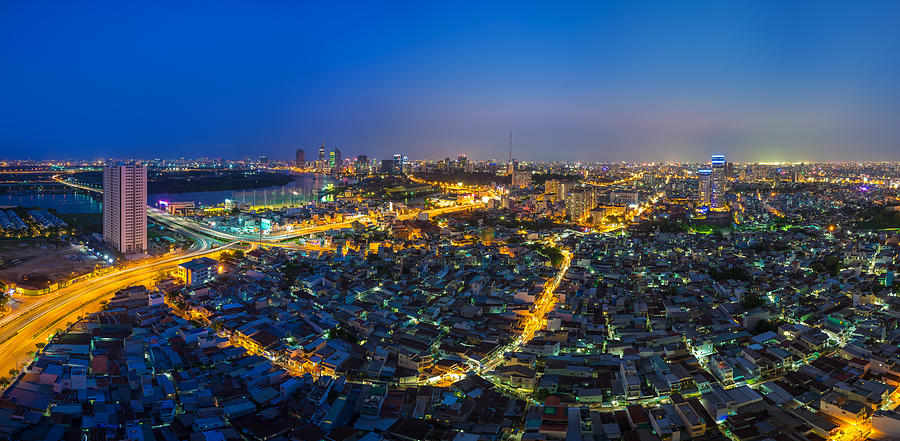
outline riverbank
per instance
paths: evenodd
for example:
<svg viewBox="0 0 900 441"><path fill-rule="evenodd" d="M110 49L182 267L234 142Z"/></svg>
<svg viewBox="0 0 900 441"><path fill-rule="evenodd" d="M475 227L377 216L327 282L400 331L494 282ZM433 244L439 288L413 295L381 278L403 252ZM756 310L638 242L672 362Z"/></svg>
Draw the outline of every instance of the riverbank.
<svg viewBox="0 0 900 441"><path fill-rule="evenodd" d="M212 191L225 191L248 190L286 185L294 180L294 176L288 174L239 170L182 171L170 172L154 171L150 170L148 174L148 193L178 193ZM93 186L99 186L102 182L102 172L97 171L74 173L72 179L80 183Z"/></svg>

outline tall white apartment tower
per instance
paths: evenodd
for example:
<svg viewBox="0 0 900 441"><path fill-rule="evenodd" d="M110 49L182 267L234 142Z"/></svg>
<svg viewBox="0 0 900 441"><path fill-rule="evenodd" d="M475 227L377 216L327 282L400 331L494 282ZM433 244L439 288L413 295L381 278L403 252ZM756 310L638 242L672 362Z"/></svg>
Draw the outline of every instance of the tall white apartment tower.
<svg viewBox="0 0 900 441"><path fill-rule="evenodd" d="M109 162L104 166L103 179L103 239L124 254L144 253L147 249L147 168L139 162L118 163Z"/></svg>
<svg viewBox="0 0 900 441"><path fill-rule="evenodd" d="M727 162L724 155L718 154L711 157L711 183L709 191L710 197L710 208L717 210L726 209L726 205L725 196L727 183L726 176Z"/></svg>

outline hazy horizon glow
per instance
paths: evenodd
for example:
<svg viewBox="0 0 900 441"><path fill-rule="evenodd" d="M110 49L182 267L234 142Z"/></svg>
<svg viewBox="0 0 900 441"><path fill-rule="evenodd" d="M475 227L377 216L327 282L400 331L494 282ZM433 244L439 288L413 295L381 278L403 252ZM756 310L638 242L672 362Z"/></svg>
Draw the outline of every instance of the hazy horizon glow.
<svg viewBox="0 0 900 441"><path fill-rule="evenodd" d="M0 12L0 159L206 157L240 158L244 156L289 159L301 147L311 159L323 137L347 157L364 154L381 159L399 151L416 160L466 154L475 159L506 159L508 131L513 130L515 156L522 160L699 162L720 151L735 161L900 160L900 2L849 3L736 1L687 4L679 2L611 3L537 7L520 3L410 3L389 8L367 3L291 4L269 6L227 2L204 5L108 3L100 6L6 2Z"/></svg>

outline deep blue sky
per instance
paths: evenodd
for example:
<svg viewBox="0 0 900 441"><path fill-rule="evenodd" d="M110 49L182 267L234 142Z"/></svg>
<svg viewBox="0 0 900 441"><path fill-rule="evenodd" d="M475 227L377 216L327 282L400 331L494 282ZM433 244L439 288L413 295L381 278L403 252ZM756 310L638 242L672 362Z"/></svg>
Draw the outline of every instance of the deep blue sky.
<svg viewBox="0 0 900 441"><path fill-rule="evenodd" d="M324 137L348 156L363 153L382 158L399 151L415 159L467 154L478 159L506 158L507 131L514 131L515 157L526 160L666 160L699 161L718 151L738 161L813 160L900 160L900 1L842 2L587 2L583 5L531 6L522 2L414 2L390 6L345 2L261 4L221 2L117 2L84 4L5 0L0 3L0 158L198 157L291 157L298 146L311 155Z"/></svg>

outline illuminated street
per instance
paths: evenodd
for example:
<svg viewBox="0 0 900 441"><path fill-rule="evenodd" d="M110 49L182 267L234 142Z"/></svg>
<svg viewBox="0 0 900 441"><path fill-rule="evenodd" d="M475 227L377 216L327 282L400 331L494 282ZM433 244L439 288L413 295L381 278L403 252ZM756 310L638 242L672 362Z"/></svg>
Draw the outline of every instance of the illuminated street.
<svg viewBox="0 0 900 441"><path fill-rule="evenodd" d="M900 441L900 81L900 2L521 2L313 3L109 3L7 1L0 16L0 341L0 441Z"/></svg>
<svg viewBox="0 0 900 441"><path fill-rule="evenodd" d="M214 256L224 250L232 248L237 244L233 243L213 249L205 248L182 255L156 259L119 271L70 285L40 299L24 308L0 318L0 370L4 371L20 367L28 358L26 353L35 350L35 343L41 342L58 329L64 329L67 322L74 322L77 316L99 310L99 302L107 298L116 291L137 284L150 284L160 272L164 272L174 269L178 264L199 256Z"/></svg>

